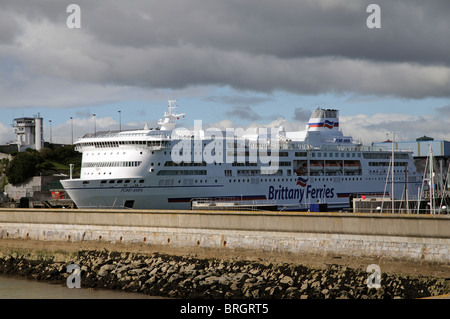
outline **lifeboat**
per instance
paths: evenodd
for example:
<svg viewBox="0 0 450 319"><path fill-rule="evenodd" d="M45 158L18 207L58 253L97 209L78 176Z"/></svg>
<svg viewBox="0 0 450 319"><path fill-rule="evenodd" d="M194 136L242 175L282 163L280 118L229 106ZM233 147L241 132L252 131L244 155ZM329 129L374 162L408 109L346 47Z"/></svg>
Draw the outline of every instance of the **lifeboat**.
<svg viewBox="0 0 450 319"><path fill-rule="evenodd" d="M319 161L321 162L315 162L311 161L309 167L310 167L310 171L313 172L322 171L323 169L323 162Z"/></svg>
<svg viewBox="0 0 450 319"><path fill-rule="evenodd" d="M340 170L341 168L341 166L339 162L326 162L325 167L326 171L335 172Z"/></svg>
<svg viewBox="0 0 450 319"><path fill-rule="evenodd" d="M344 170L347 172L351 172L358 171L360 169L360 165L359 162L352 161L350 162L344 162Z"/></svg>

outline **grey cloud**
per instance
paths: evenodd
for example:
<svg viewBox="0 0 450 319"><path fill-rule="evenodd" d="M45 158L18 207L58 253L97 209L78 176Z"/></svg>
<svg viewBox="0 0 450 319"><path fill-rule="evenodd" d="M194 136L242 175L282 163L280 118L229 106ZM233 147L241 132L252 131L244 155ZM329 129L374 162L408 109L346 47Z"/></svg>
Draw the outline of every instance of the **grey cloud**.
<svg viewBox="0 0 450 319"><path fill-rule="evenodd" d="M203 48L214 48L227 51L241 51L256 55L271 55L283 58L294 58L312 56L338 56L379 61L404 61L426 63L443 63L449 66L450 58L447 51L450 46L450 39L447 35L450 28L448 17L450 3L446 0L433 0L426 3L418 0L380 0L382 28L378 30L369 30L366 25L366 20L369 14L365 10L372 0L354 1L335 1L334 6L329 0L315 1L281 0L237 1L174 0L172 1L147 1L117 2L112 5L85 3L81 2L86 27L98 40L120 46L124 45L134 47L191 45Z"/></svg>
<svg viewBox="0 0 450 319"><path fill-rule="evenodd" d="M83 110L85 111L78 111L75 113L78 118L87 119L88 119L92 118L93 114L92 112L88 110Z"/></svg>
<svg viewBox="0 0 450 319"><path fill-rule="evenodd" d="M51 77L81 83L110 86L177 89L211 85L228 86L238 90L269 92L280 90L303 94L340 93L353 92L359 95L380 95L413 98L450 97L450 21L447 17L450 4L447 0L434 0L424 4L418 0L378 0L382 10L382 29L370 31L365 24L368 14L365 9L371 1L326 0L308 1L289 0L271 1L232 0L228 1L194 0L148 1L143 0L96 2L84 0L77 1L81 8L82 26L81 30L68 30L65 24L67 2L38 0L32 1L4 1L2 5L2 16L27 21L26 25L12 25L0 30L0 59L12 59L34 78ZM253 105L265 102L263 98L252 102L228 101L234 105ZM8 75L0 67L0 80Z"/></svg>
<svg viewBox="0 0 450 319"><path fill-rule="evenodd" d="M260 120L261 116L254 111L251 107L247 106L236 106L230 111L226 112L226 115L230 117L235 118L243 119L253 121Z"/></svg>
<svg viewBox="0 0 450 319"><path fill-rule="evenodd" d="M249 96L239 95L228 96L224 95L222 96L212 95L204 98L205 101L216 102L234 105L240 105L245 104L255 106L266 102L273 101L273 98L266 96L267 97L262 97L250 95Z"/></svg>
<svg viewBox="0 0 450 319"><path fill-rule="evenodd" d="M22 28L17 20L15 19L14 14L8 12L2 11L0 11L0 44L8 44L12 43L15 38L22 33Z"/></svg>
<svg viewBox="0 0 450 319"><path fill-rule="evenodd" d="M450 105L445 105L447 106L444 106L436 108L437 113L443 116L449 117L450 115Z"/></svg>
<svg viewBox="0 0 450 319"><path fill-rule="evenodd" d="M312 114L310 110L305 110L302 108L296 108L294 111L294 120L299 121L308 121L311 115Z"/></svg>

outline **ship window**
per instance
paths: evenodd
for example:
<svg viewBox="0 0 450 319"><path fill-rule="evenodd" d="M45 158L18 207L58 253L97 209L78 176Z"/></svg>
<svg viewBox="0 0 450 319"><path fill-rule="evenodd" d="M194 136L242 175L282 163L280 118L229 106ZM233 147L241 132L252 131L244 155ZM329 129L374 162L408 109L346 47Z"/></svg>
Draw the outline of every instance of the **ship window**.
<svg viewBox="0 0 450 319"><path fill-rule="evenodd" d="M111 184L115 182L115 180L110 180L109 183Z"/></svg>
<svg viewBox="0 0 450 319"><path fill-rule="evenodd" d="M142 178L140 181L139 179L139 183L144 183L144 180Z"/></svg>
<svg viewBox="0 0 450 319"><path fill-rule="evenodd" d="M118 185L119 184L122 183L122 180L117 180Z"/></svg>

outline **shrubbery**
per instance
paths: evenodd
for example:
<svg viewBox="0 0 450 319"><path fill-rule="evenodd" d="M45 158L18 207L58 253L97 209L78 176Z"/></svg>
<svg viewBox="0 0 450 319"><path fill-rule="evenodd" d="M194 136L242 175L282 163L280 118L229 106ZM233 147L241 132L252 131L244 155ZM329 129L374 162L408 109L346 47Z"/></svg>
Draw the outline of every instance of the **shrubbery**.
<svg viewBox="0 0 450 319"><path fill-rule="evenodd" d="M46 175L55 173L61 170L61 167L56 168L54 164L55 163L62 165L66 174L69 169L69 164L74 164L76 167L80 167L81 161L81 154L74 150L74 146L67 146L65 147L57 148L53 149L49 148L44 148L39 151L28 149L24 152L13 154L13 158L7 165L5 173L10 184L16 185L24 182L30 178L37 175Z"/></svg>

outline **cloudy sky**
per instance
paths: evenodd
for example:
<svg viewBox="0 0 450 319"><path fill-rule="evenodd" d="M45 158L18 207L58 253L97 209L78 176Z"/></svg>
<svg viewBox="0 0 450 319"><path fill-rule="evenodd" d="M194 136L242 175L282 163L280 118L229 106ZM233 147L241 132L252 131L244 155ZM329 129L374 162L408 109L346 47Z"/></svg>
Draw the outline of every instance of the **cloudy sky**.
<svg viewBox="0 0 450 319"><path fill-rule="evenodd" d="M15 117L41 115L45 122L45 139L49 140L51 127L53 142L70 143L72 123L75 137L94 131L93 113L97 130L111 130L143 127L146 121L151 127L163 115L169 97L178 99L179 110L187 114L181 126L191 127L194 120L202 119L205 127L285 126L289 130L303 130L310 113L317 107L340 109L342 130L367 144L383 140L394 131L398 140L411 140L424 135L450 140L450 1L446 0L204 0L131 0L127 1L53 0L0 0L0 144L15 139L11 125ZM67 6L72 3L78 4L81 10L81 28L67 28ZM381 28L368 28L367 23L369 3L379 4Z"/></svg>

